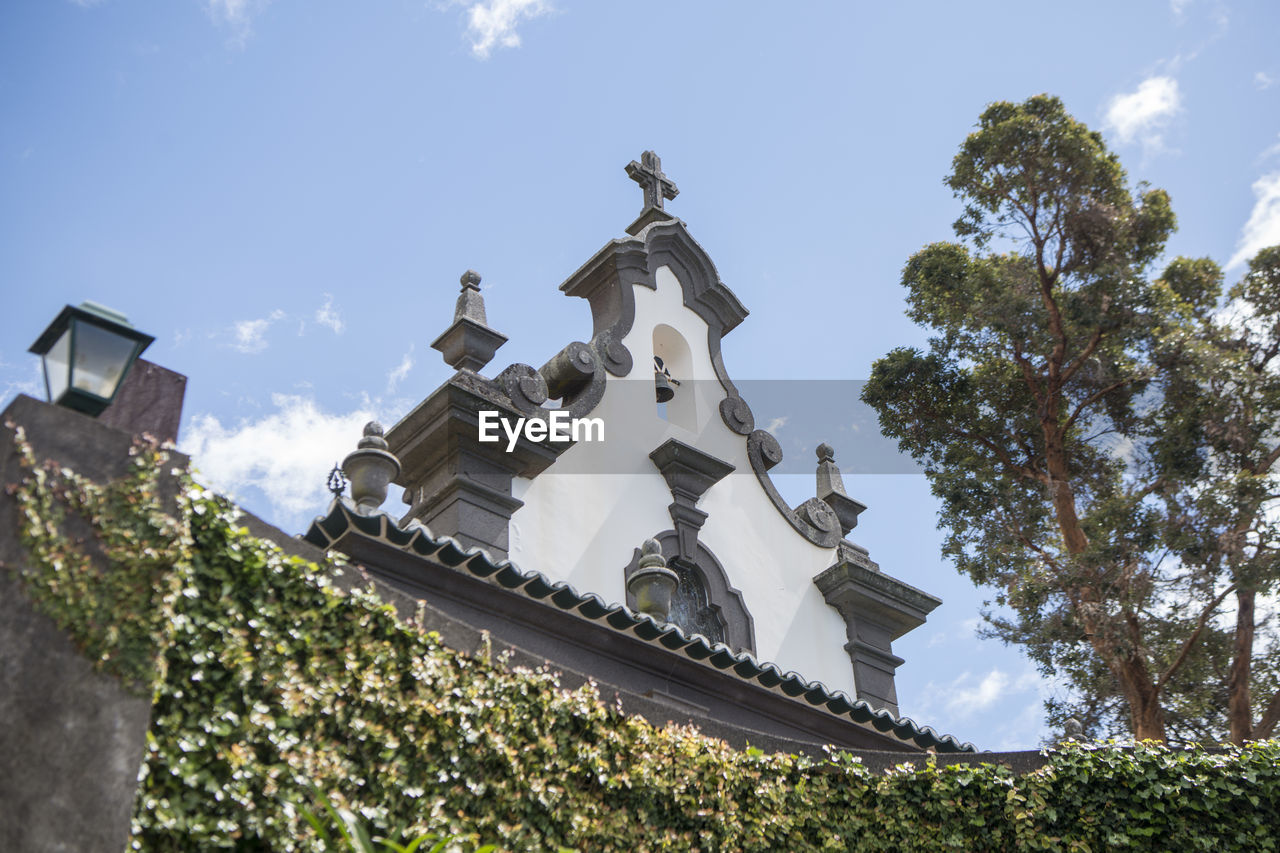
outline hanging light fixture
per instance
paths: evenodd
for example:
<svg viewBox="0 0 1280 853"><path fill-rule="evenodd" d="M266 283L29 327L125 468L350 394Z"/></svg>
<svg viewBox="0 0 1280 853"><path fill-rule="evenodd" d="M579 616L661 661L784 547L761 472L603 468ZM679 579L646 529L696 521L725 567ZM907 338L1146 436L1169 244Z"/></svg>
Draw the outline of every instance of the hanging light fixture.
<svg viewBox="0 0 1280 853"><path fill-rule="evenodd" d="M47 392L50 402L96 417L111 403L134 361L153 342L154 337L135 329L122 314L91 302L85 302L77 307L67 305L31 347L30 352L42 357Z"/></svg>

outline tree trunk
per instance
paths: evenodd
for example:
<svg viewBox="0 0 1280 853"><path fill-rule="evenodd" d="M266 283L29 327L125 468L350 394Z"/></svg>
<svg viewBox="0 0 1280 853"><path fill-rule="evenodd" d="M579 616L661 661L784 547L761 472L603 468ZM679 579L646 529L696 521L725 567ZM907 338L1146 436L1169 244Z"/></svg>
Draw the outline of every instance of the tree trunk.
<svg viewBox="0 0 1280 853"><path fill-rule="evenodd" d="M1232 664L1228 680L1228 718L1232 743L1242 744L1253 736L1250 681L1251 675L1251 663L1255 630L1255 608L1256 590L1243 588L1237 590L1237 615Z"/></svg>
<svg viewBox="0 0 1280 853"><path fill-rule="evenodd" d="M1126 695L1129 699L1131 720L1131 729L1135 739L1164 741L1166 737L1165 720L1158 692L1142 657L1136 653L1120 663L1120 668Z"/></svg>
<svg viewBox="0 0 1280 853"><path fill-rule="evenodd" d="M1158 690L1142 655L1140 635L1132 637L1132 650L1120 651L1083 604L1100 604L1101 596L1095 588L1082 589L1075 607L1095 649L1118 680L1130 710L1132 735L1139 740L1166 740L1165 722ZM1089 543L1078 516L1073 489L1070 483L1061 434L1056 429L1056 405L1049 405L1043 424L1046 440L1046 465L1055 515L1067 551L1074 557L1087 551Z"/></svg>

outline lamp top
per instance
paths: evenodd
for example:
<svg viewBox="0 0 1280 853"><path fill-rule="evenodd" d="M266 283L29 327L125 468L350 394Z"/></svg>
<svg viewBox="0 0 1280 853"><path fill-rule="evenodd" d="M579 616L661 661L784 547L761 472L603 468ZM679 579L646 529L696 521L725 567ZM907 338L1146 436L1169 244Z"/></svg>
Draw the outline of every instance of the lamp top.
<svg viewBox="0 0 1280 853"><path fill-rule="evenodd" d="M131 325L124 314L91 301L86 301L77 306L66 305L30 348L29 352L38 355L46 354L73 320L77 319L108 330L127 338L134 340L141 344L139 353L154 341L154 337L140 331Z"/></svg>

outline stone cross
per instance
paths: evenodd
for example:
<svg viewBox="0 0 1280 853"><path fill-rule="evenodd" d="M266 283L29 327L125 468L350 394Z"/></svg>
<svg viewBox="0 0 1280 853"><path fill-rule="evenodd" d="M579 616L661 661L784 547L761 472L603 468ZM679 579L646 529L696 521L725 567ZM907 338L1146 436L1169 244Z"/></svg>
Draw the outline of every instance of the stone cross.
<svg viewBox="0 0 1280 853"><path fill-rule="evenodd" d="M661 170L661 159L652 151L646 151L642 153L640 162L632 161L626 166L627 175L643 188L645 196L645 208L663 209L663 199L672 200L678 195L678 188Z"/></svg>

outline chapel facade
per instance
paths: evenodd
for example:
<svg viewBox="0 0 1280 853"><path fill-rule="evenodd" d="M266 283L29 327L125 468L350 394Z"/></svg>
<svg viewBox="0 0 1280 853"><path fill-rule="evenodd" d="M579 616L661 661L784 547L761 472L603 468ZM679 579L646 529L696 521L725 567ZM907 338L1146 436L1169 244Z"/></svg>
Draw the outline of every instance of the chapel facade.
<svg viewBox="0 0 1280 853"><path fill-rule="evenodd" d="M463 274L453 323L432 343L456 373L388 431L372 425L344 466L352 482L351 498L340 498L305 536L315 545L349 552L381 579L428 602L451 600L454 614L552 662L620 686L640 701L792 737L842 741L811 710L881 733L870 741L846 732L844 745L877 748L973 749L900 717L893 675L904 661L892 652L892 642L924 621L940 600L886 573L849 537L865 507L847 494L831 446L818 445L813 496L791 507L770 478L783 453L775 437L761 428L724 364L720 343L748 314L684 223L664 209L678 191L651 151L626 169L645 192L641 215L559 285L565 296L588 300L592 316L590 335L568 343L543 364L488 368L507 337L489 326L476 272ZM706 679L696 667L675 678L671 673L691 662L751 686L746 692ZM404 500L400 512L381 505L387 480ZM724 690L739 696L733 709L713 710ZM619 633L652 649L632 648L613 636ZM413 561L449 566L446 576ZM367 485L375 468L383 482Z"/></svg>

